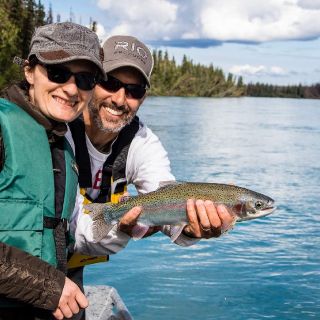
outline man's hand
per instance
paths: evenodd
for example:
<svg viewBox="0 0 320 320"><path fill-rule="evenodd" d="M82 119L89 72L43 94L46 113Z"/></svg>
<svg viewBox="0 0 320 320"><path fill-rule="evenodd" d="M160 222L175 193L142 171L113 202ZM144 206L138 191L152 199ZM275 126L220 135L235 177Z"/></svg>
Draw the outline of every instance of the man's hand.
<svg viewBox="0 0 320 320"><path fill-rule="evenodd" d="M119 222L118 226L118 230L119 230L125 233L131 237L133 236L135 225L136 227L137 221L137 220L142 211L141 207L134 207L123 216ZM148 231L146 233L143 237L148 237L162 229L160 228L162 227L149 227Z"/></svg>
<svg viewBox="0 0 320 320"><path fill-rule="evenodd" d="M196 200L189 199L187 202L187 213L189 224L184 228L183 233L188 236L194 238L204 238L208 239L214 237L218 237L224 232L230 229L234 223L235 217L228 210L225 206L221 205L215 206L212 201L208 201Z"/></svg>
<svg viewBox="0 0 320 320"><path fill-rule="evenodd" d="M75 314L79 313L80 308L86 308L88 305L88 300L75 283L66 277L65 279L65 283L59 302L58 307L53 313L53 315L56 319L61 320L65 318L71 318Z"/></svg>

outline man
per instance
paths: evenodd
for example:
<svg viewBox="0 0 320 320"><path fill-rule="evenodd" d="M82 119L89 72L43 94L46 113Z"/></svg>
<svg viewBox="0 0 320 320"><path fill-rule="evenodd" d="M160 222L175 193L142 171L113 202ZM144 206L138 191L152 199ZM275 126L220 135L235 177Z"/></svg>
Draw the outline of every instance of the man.
<svg viewBox="0 0 320 320"><path fill-rule="evenodd" d="M83 113L83 119L78 119L69 125L75 142L76 155L80 173L79 182L85 203L92 202L117 202L126 190L126 185L130 183L134 184L139 194L156 190L162 181L170 181L175 180L170 170L170 165L167 154L159 140L137 117L136 113L146 97L146 88L150 86L150 79L153 66L153 61L151 53L147 47L136 38L129 36L113 36L104 43L103 48L104 57L103 67L108 77L107 81L103 80L96 86L93 100L89 106ZM214 206L212 202L199 200L195 202L190 199L187 204L187 212L189 224L180 230L166 226L161 229L165 234L176 239L176 243L183 246L192 245L201 238L217 237L232 224L233 218L224 206ZM76 248L81 247L84 253L96 255L104 255L116 252L125 247L134 232L135 222L142 210L138 207L132 209L123 217L118 225L100 243L94 243L92 239L90 217L80 211L74 216L77 221L76 240ZM148 231L148 234L161 230L157 227Z"/></svg>
<svg viewBox="0 0 320 320"><path fill-rule="evenodd" d="M150 79L153 66L153 61L151 53L147 47L136 38L128 36L115 36L108 39L103 46L104 59L103 66L109 80L102 81L96 86L93 100L89 106L83 113L83 117L69 124L70 130L67 135L72 144L71 134L75 144L76 157L79 168L79 184L81 188L81 194L78 198L78 209L73 216L74 220L71 224L71 230L75 235L75 250L91 256L104 256L115 253L125 247L135 231L136 221L142 209L137 207L129 211L121 220L119 224L112 229L106 237L97 243L93 239L91 227L92 223L90 216L83 213L82 203L99 202L118 202L120 198L127 190L127 185L133 183L139 193L151 192L158 188L162 181L171 181L175 180L171 172L167 154L156 135L140 121L136 114L146 97L146 89L150 87ZM194 244L201 238L217 237L232 224L233 218L224 206L214 206L212 202L199 200L195 202L190 199L187 204L187 215L190 223L183 228L167 226L150 228L144 236L150 235L160 230L173 239L181 246L188 246ZM82 282L82 268L73 268L78 265L76 260L68 275L81 286ZM72 257L72 263L77 259Z"/></svg>

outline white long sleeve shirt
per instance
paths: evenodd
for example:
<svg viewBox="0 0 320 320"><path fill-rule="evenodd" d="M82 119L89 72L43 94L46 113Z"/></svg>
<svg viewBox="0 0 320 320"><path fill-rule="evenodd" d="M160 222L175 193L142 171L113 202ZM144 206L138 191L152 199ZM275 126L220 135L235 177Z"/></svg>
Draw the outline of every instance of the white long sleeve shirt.
<svg viewBox="0 0 320 320"><path fill-rule="evenodd" d="M169 159L166 152L157 136L146 126L140 121L140 126L129 148L126 166L126 177L128 184L132 183L135 187L138 193L145 193L153 191L159 187L159 183L163 181L173 181L175 179L171 172ZM117 252L125 247L131 238L126 234L118 230L116 226L112 229L106 237L98 242L93 241L92 228L92 222L91 217L87 214L83 213L83 197L78 191L77 201L70 225L71 232L75 238L75 251L90 255L103 255L112 254ZM92 178L92 188L86 190L88 194L93 200L97 197L100 189L103 164L110 154L105 154L98 151L92 144L86 135L86 142L90 158ZM174 243L184 246L189 246L198 241L180 234ZM164 226L161 231L170 237L171 231L171 226ZM69 130L65 136L74 149L74 146L71 133Z"/></svg>

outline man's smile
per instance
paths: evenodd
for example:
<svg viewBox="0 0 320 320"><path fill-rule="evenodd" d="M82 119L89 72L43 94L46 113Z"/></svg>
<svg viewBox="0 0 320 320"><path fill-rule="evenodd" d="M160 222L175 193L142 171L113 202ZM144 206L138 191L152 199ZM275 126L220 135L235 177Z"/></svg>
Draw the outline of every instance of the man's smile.
<svg viewBox="0 0 320 320"><path fill-rule="evenodd" d="M124 112L123 110L116 110L109 107L105 107L105 111L106 110L110 113L115 116L121 116L125 113Z"/></svg>
<svg viewBox="0 0 320 320"><path fill-rule="evenodd" d="M109 104L103 103L101 106L104 110L114 116L119 117L120 117L126 113L127 112L123 109L125 108L118 108L114 107Z"/></svg>

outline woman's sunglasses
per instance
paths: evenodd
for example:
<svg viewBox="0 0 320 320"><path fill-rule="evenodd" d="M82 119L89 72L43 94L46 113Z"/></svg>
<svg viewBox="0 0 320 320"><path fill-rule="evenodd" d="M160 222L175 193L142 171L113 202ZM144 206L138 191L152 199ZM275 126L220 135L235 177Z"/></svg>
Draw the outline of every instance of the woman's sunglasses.
<svg viewBox="0 0 320 320"><path fill-rule="evenodd" d="M137 84L127 84L122 82L116 78L110 75L107 75L107 80L104 80L100 79L99 83L102 87L108 91L113 93L116 92L122 88L126 89L125 90L125 94L127 98L140 99L144 96L146 92L146 88L145 85Z"/></svg>
<svg viewBox="0 0 320 320"><path fill-rule="evenodd" d="M77 87L82 90L89 91L87 90L92 90L95 86L97 82L97 77L95 74L88 72L78 72L74 73L72 72L67 68L60 65L54 65L42 64L38 63L45 68L47 72L47 76L50 81L61 84L66 83L73 75L75 78L75 82Z"/></svg>

